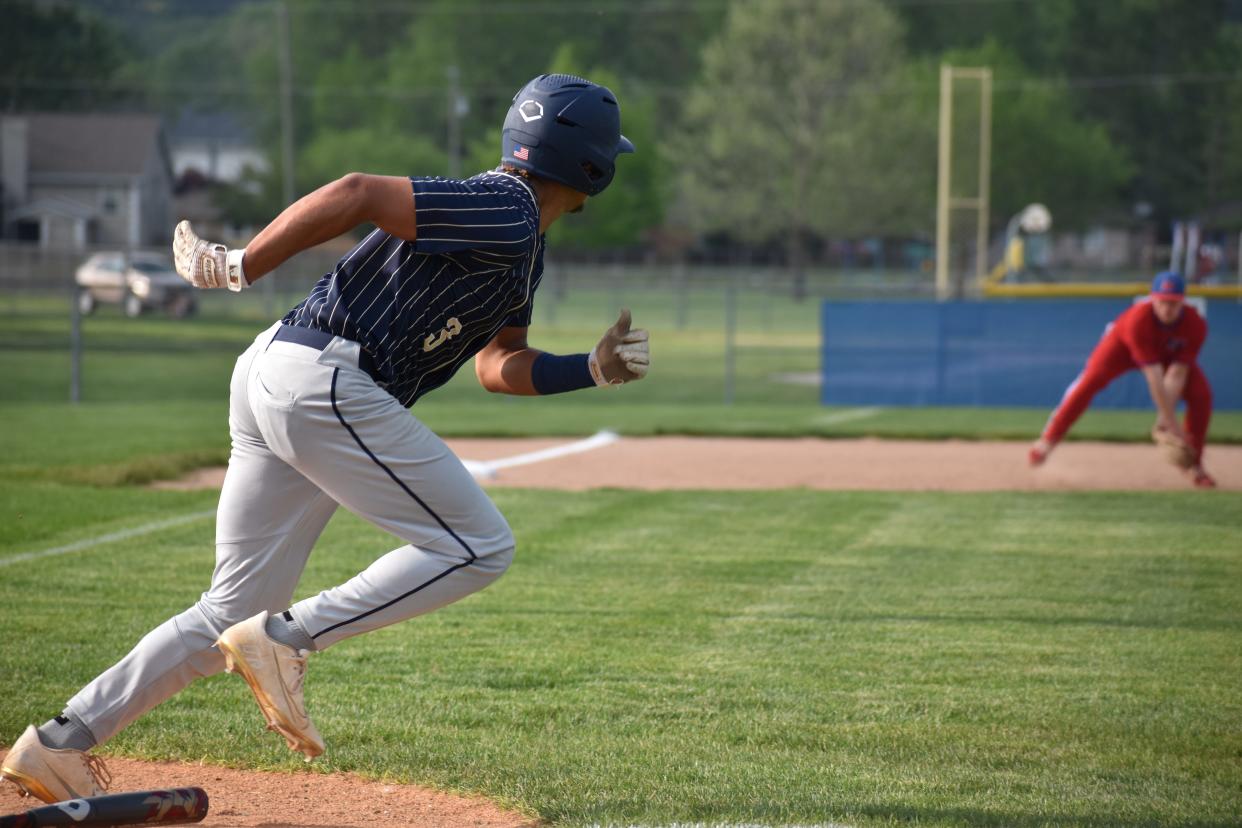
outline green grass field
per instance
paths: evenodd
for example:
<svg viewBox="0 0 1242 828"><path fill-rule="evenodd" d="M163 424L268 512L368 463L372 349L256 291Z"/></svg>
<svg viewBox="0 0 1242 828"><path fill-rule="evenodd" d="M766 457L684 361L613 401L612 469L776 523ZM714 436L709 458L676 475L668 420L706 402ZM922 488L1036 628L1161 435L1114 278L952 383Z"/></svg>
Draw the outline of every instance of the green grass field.
<svg viewBox="0 0 1242 828"><path fill-rule="evenodd" d="M559 825L654 825L1199 826L1238 825L1242 807L1242 495L1229 492L1018 494L763 492L495 491L495 498L515 529L520 549L513 569L492 588L440 612L343 643L312 660L307 701L330 749L308 772L343 771L480 793ZM209 307L191 324L105 313L87 320L83 404L68 406L67 316L55 301L0 302L0 416L0 743L11 743L28 722L41 721L153 626L196 600L211 575L213 527L207 516L99 546L91 539L211 510L215 494L152 491L132 485L226 458L227 381L236 354L267 322L252 304ZM547 400L490 399L467 372L417 406L417 414L444 435L583 434L605 426L627 433L1030 438L1046 417L1045 410L889 409L851 420L815 403L815 389L776 383L771 373L816 369L814 309L773 299L769 308L789 323L776 333L759 310L742 318L735 405L723 405L721 308L699 307L683 326L674 304L621 299L651 320L660 344L658 373L630 388ZM223 675L199 682L108 743L104 753L306 771L262 723L244 683ZM371 527L344 513L332 520L299 587L299 598L348 578L395 543ZM559 305L536 344L567 351L591 345L619 297L574 295ZM1093 411L1074 431L1078 438L1143 439L1150 413ZM1242 442L1242 412L1215 417L1214 439ZM47 558L14 558L76 544L80 548Z"/></svg>
<svg viewBox="0 0 1242 828"><path fill-rule="evenodd" d="M344 770L484 794L560 825L704 823L708 824L1235 826L1242 809L1242 616L1241 497L1234 493L979 495L778 492L574 494L502 490L494 493L519 537L518 561L497 585L446 610L341 644L312 659L307 702L330 747L311 772ZM211 507L213 495L7 482L0 489L7 515L0 545L0 742L11 742L27 722L41 720L157 623L194 601L210 575L212 526L207 519L95 548L7 566L8 557ZM110 742L105 753L296 770L305 766L262 726L247 689L233 676L201 681ZM393 542L348 514L331 522L297 591L304 596L349 577Z"/></svg>

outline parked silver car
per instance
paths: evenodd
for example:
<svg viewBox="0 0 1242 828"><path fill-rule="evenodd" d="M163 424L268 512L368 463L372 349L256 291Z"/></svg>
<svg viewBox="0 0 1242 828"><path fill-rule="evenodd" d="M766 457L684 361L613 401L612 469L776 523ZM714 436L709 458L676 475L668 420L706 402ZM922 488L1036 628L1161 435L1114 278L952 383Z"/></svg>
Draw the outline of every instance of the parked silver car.
<svg viewBox="0 0 1242 828"><path fill-rule="evenodd" d="M101 252L91 256L76 270L75 279L78 289L78 308L85 315L93 312L99 303L119 303L127 317L136 317L149 309L163 309L172 316L180 318L193 314L198 309L193 287L177 274L169 258L153 253L132 253L127 256L121 252Z"/></svg>

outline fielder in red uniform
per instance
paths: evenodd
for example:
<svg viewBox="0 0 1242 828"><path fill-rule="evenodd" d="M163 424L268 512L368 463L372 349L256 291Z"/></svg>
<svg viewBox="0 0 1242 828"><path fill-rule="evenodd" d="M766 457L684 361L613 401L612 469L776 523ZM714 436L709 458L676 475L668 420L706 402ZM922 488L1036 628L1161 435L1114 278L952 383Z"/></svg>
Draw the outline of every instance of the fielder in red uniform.
<svg viewBox="0 0 1242 828"><path fill-rule="evenodd" d="M1156 427L1186 442L1195 452L1195 465L1187 471L1197 488L1215 488L1215 482L1203 467L1202 456L1211 415L1211 388L1196 359L1207 335L1207 323L1195 309L1185 304L1185 281L1177 272L1163 272L1154 278L1149 298L1122 312L1107 328L1080 375L1071 384L1050 417L1040 438L1028 450L1029 465L1039 466L1087 408L1094 396L1119 376L1133 369L1142 370L1157 411ZM1175 418L1178 399L1187 403L1183 426Z"/></svg>

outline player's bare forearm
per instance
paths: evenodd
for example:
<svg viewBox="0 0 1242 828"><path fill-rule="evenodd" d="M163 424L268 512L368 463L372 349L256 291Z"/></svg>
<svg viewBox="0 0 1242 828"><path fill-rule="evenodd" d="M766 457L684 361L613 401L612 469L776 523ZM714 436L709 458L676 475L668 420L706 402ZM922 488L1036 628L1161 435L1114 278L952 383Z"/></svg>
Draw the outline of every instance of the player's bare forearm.
<svg viewBox="0 0 1242 828"><path fill-rule="evenodd" d="M1168 396L1165 387L1165 372L1160 364L1143 365L1142 372L1147 382L1149 393L1157 410L1159 425L1175 432L1179 430L1176 423L1176 418L1174 398Z"/></svg>
<svg viewBox="0 0 1242 828"><path fill-rule="evenodd" d="M476 374L481 385L489 392L523 396L539 395L533 384L533 364L542 352L532 348L492 353L489 358L480 353L476 358Z"/></svg>
<svg viewBox="0 0 1242 828"><path fill-rule="evenodd" d="M1183 363L1173 363L1163 374L1163 384L1166 396L1172 406L1176 406L1177 402L1182 396L1188 376L1188 366Z"/></svg>
<svg viewBox="0 0 1242 828"><path fill-rule="evenodd" d="M409 178L395 176L379 176L351 173L312 192L288 207L246 246L244 268L248 281L252 283L301 251L334 238L365 222L373 223L386 232L410 241L417 237L413 196Z"/></svg>
<svg viewBox="0 0 1242 828"><path fill-rule="evenodd" d="M533 364L542 352L528 346L526 327L505 327L475 356L476 376L481 386L490 392L524 396L538 395L533 382Z"/></svg>

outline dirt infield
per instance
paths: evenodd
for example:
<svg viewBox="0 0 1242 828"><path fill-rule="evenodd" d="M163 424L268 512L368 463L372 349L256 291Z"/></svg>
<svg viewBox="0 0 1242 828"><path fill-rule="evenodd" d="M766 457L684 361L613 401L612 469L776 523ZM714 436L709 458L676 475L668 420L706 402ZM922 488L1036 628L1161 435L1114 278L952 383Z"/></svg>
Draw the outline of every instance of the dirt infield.
<svg viewBox="0 0 1242 828"><path fill-rule="evenodd" d="M650 489L736 489L801 487L829 490L988 491L1001 490L1183 490L1191 487L1183 475L1163 462L1151 445L1078 442L1063 443L1042 468L1030 469L1026 463L1026 443L1008 442L843 440L655 437L627 438L585 452L498 469L494 477L482 479L485 485L579 490L603 487ZM551 439L449 440L458 457L492 462L567 444L565 437ZM1222 489L1242 490L1242 446L1210 446L1205 461ZM224 470L209 468L179 481L156 484L163 488L219 488Z"/></svg>
<svg viewBox="0 0 1242 828"><path fill-rule="evenodd" d="M199 825L213 828L393 828L415 825L451 828L533 828L539 821L497 807L486 799L457 796L414 786L367 781L353 775L333 774L255 772L186 763L144 762L119 758L106 760L113 777L111 792L190 786L205 788L209 798L209 814ZM0 816L20 812L45 804L32 798L21 798L14 784L0 783Z"/></svg>

